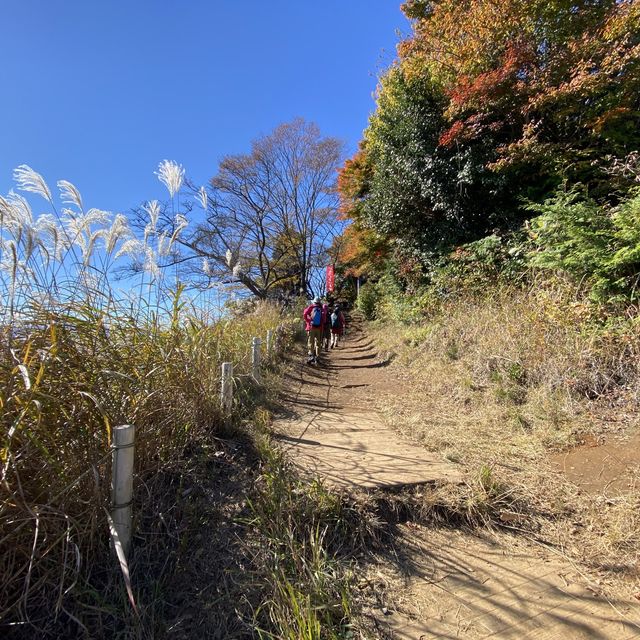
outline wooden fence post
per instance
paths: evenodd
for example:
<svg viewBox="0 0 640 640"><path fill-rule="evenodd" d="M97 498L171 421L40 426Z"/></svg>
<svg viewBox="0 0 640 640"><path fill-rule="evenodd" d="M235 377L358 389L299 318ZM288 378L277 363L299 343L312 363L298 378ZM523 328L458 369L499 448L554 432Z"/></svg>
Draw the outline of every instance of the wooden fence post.
<svg viewBox="0 0 640 640"><path fill-rule="evenodd" d="M253 376L257 383L261 383L260 360L261 342L260 338L254 337L252 340L252 366Z"/></svg>
<svg viewBox="0 0 640 640"><path fill-rule="evenodd" d="M132 528L133 469L134 465L135 431L135 425L119 425L114 428L112 442L113 449L112 456L112 503L111 516L121 544L126 556L130 547Z"/></svg>
<svg viewBox="0 0 640 640"><path fill-rule="evenodd" d="M233 364L230 362L222 362L222 369L221 394L221 404L223 412L226 417L231 412L233 400Z"/></svg>

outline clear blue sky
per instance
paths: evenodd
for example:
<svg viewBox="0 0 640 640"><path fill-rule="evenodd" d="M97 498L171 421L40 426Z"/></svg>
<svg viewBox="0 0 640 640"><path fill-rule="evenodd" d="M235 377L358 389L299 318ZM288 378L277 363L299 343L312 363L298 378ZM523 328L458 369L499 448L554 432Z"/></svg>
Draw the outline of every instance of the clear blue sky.
<svg viewBox="0 0 640 640"><path fill-rule="evenodd" d="M216 172L217 162L224 154L248 152L250 140L299 115L318 124L324 134L342 138L353 152L372 109L377 74L394 59L398 28L405 34L410 27L399 10L400 0L0 0L0 84L4 93L0 103L0 194L12 188L12 169L23 162L43 174L53 189L58 178L71 181L81 190L86 206L125 212L145 200L167 196L154 174L159 160L177 160L197 182L203 183Z"/></svg>

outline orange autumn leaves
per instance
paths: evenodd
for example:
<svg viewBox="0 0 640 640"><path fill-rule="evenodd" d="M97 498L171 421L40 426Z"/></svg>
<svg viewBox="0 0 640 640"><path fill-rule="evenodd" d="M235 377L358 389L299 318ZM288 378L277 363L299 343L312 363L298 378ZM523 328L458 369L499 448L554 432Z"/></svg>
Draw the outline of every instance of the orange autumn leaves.
<svg viewBox="0 0 640 640"><path fill-rule="evenodd" d="M585 134L592 127L597 134L605 123L623 126L631 119L637 121L640 48L640 7L637 2L608 0L598 2L555 0L443 0L439 2L409 2L404 5L405 11L414 18L414 34L399 45L399 63L410 73L429 73L450 99L446 113L451 126L440 136L440 144L446 146L475 139L488 131L496 132L507 128L497 167L508 165L510 153L516 155L532 144L531 124L535 122L538 142L549 142L548 130L563 125L562 115L575 119L583 108L588 119L581 123Z"/></svg>

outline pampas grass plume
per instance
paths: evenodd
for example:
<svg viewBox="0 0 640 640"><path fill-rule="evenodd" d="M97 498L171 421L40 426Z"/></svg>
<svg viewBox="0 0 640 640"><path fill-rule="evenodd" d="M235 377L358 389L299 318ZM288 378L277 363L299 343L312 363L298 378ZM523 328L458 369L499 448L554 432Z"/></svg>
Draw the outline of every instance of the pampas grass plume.
<svg viewBox="0 0 640 640"><path fill-rule="evenodd" d="M159 165L156 174L158 178L167 188L172 198L177 192L178 192L183 182L185 173L182 166L173 161L163 160Z"/></svg>
<svg viewBox="0 0 640 640"><path fill-rule="evenodd" d="M50 190L43 177L26 164L22 164L14 170L13 177L19 189L23 191L35 193L42 196L52 204L52 198Z"/></svg>
<svg viewBox="0 0 640 640"><path fill-rule="evenodd" d="M81 211L83 211L82 197L78 189L71 183L65 180L61 180L56 183L60 191L61 202L68 204L74 204Z"/></svg>
<svg viewBox="0 0 640 640"><path fill-rule="evenodd" d="M202 207L206 212L208 201L208 197L204 186L201 186L198 192L198 197L200 201Z"/></svg>

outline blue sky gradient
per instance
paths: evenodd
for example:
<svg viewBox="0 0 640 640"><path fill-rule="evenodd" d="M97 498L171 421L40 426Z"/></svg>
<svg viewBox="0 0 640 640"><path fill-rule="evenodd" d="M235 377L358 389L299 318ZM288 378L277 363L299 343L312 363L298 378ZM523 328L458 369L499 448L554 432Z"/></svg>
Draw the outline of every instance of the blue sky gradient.
<svg viewBox="0 0 640 640"><path fill-rule="evenodd" d="M58 178L71 181L81 190L86 206L125 212L147 199L166 198L166 192L153 173L164 158L179 161L194 180L202 184L215 173L218 160L226 154L247 152L252 139L297 116L316 122L324 134L344 138L349 152L354 151L374 104L372 96L379 73L393 61L399 30L406 35L410 26L399 10L400 0L209 0L101 0L24 0L0 3L0 20L4 26L0 46L0 85L4 89L0 107L0 194L13 187L12 170L24 162L42 174L53 189Z"/></svg>

